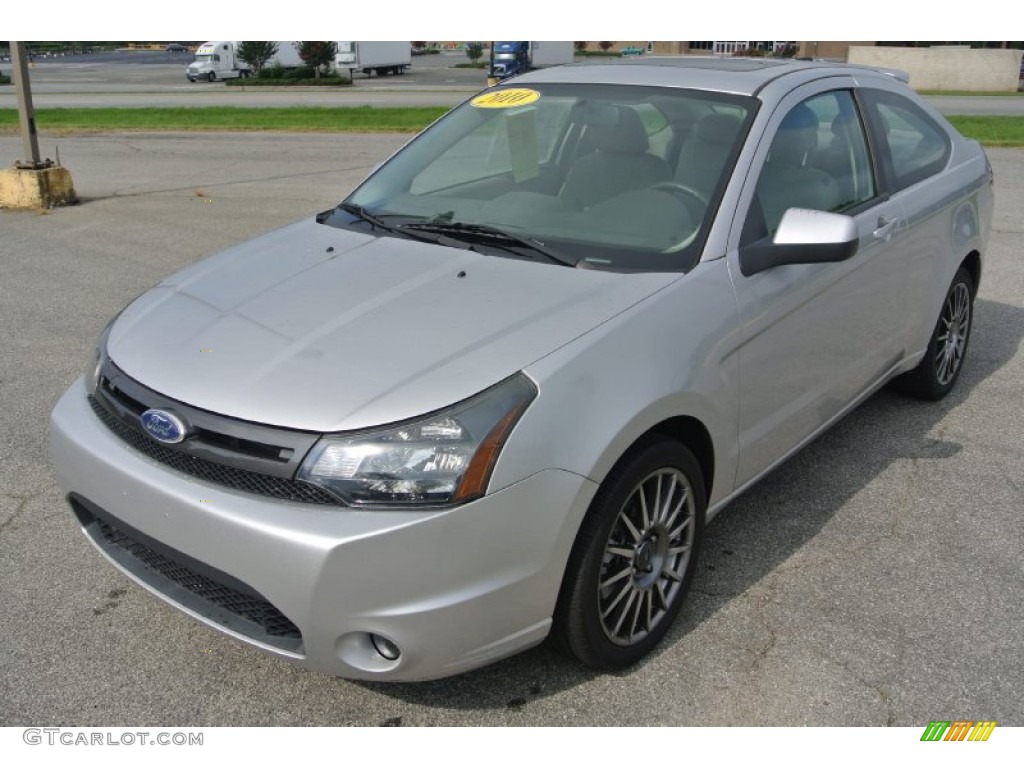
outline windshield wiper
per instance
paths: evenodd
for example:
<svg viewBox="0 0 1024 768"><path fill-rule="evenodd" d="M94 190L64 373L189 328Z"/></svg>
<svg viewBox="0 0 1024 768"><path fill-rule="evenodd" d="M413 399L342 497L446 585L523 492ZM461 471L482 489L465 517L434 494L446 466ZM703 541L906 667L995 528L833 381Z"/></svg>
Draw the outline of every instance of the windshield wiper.
<svg viewBox="0 0 1024 768"><path fill-rule="evenodd" d="M435 221L403 224L396 227L402 231L412 230L442 234L457 239L483 241L508 250L512 247L524 248L541 255L553 262L566 266L575 267L578 262L557 254L549 249L541 242L527 237L514 234L494 226L453 221Z"/></svg>
<svg viewBox="0 0 1024 768"><path fill-rule="evenodd" d="M425 242L437 243L439 239L415 232L406 231L406 226L389 224L384 221L381 215L374 214L358 204L343 202L336 207L368 223L373 227L389 233L403 235L407 237Z"/></svg>

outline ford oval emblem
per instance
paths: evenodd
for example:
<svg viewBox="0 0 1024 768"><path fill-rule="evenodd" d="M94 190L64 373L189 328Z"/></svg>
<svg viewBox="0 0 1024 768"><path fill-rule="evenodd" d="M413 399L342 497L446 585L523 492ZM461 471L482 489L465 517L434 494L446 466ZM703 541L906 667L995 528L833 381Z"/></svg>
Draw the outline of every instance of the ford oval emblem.
<svg viewBox="0 0 1024 768"><path fill-rule="evenodd" d="M186 438L187 430L184 422L177 416L170 412L158 409L149 409L142 413L140 419L143 429L152 437L160 442L173 444L182 442Z"/></svg>

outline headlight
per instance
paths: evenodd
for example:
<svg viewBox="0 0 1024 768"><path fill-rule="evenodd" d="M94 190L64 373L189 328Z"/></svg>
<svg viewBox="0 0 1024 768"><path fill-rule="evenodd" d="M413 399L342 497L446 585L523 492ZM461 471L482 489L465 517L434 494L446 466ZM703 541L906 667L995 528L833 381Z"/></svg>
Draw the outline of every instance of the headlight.
<svg viewBox="0 0 1024 768"><path fill-rule="evenodd" d="M535 385L524 374L517 374L471 398L421 419L370 432L323 437L310 452L299 471L298 478L322 487L352 506L420 507L461 503L483 495L496 460L510 432L537 392Z"/></svg>
<svg viewBox="0 0 1024 768"><path fill-rule="evenodd" d="M99 383L100 374L106 357L106 345L112 327L121 313L119 311L106 325L99 335L85 372L85 380L88 395L94 394Z"/></svg>

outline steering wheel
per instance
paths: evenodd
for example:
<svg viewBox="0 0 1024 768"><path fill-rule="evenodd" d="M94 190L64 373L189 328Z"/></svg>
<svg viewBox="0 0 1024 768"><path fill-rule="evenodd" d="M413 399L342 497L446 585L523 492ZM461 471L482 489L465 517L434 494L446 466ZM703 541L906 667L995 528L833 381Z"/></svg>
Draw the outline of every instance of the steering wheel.
<svg viewBox="0 0 1024 768"><path fill-rule="evenodd" d="M710 202L705 195L689 186L673 181L664 181L650 186L649 189L668 192L675 194L680 194L698 202L700 206L701 215L707 208ZM697 221L703 216L698 216Z"/></svg>
<svg viewBox="0 0 1024 768"><path fill-rule="evenodd" d="M707 197L700 192L686 185L673 181L665 181L651 185L648 189L665 192L676 195L683 199L684 206L691 219L692 232L681 242L665 250L666 253L680 250L691 242L696 234L705 215L709 204Z"/></svg>

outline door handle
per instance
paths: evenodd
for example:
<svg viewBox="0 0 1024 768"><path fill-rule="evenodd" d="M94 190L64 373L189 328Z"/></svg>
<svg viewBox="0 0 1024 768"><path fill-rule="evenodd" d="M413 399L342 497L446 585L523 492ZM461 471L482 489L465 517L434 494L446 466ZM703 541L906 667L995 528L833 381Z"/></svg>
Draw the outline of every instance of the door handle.
<svg viewBox="0 0 1024 768"><path fill-rule="evenodd" d="M877 223L877 227L873 232L873 237L877 240L890 241L892 234L898 223L898 219L894 217L890 218L883 216L879 216Z"/></svg>

